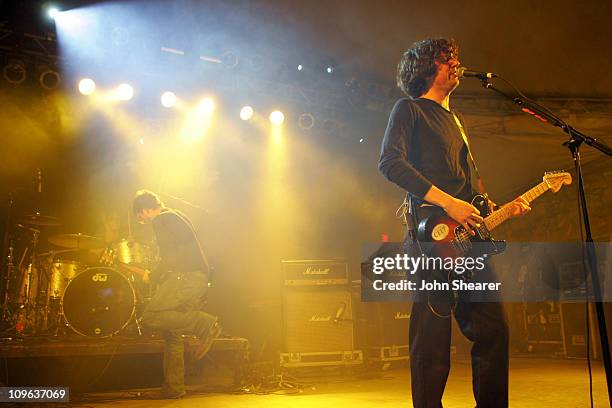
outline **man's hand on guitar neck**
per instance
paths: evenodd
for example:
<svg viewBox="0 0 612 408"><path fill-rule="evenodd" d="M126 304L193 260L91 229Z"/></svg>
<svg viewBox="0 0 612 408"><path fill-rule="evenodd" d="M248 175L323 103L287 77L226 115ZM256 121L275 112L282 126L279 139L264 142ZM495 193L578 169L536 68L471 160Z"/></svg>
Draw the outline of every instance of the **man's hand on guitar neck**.
<svg viewBox="0 0 612 408"><path fill-rule="evenodd" d="M483 220L478 209L469 203L451 196L443 191L432 185L424 198L426 201L439 206L453 219L462 225L468 231L473 235L475 234L471 227L479 227Z"/></svg>
<svg viewBox="0 0 612 408"><path fill-rule="evenodd" d="M511 212L511 216L514 217L525 215L527 213L531 210L531 208L528 201L520 196L513 201L504 205L504 207L508 206L512 206Z"/></svg>

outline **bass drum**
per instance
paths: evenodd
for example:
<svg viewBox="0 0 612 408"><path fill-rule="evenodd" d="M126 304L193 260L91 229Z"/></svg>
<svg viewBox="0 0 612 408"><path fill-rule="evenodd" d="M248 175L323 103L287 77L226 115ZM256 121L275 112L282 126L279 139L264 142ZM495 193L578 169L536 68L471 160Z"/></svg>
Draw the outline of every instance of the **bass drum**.
<svg viewBox="0 0 612 408"><path fill-rule="evenodd" d="M131 283L123 274L111 268L103 267L94 267L85 270L70 281L66 287L61 304L62 313L67 323L76 333L86 336L103 338L116 334L128 325L134 316L135 312L136 299L135 292Z"/></svg>

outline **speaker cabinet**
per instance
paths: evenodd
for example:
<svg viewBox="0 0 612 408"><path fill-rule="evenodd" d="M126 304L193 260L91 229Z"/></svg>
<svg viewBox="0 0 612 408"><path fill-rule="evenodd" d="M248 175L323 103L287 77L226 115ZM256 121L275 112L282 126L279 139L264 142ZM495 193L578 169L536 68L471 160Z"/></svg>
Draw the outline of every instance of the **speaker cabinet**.
<svg viewBox="0 0 612 408"><path fill-rule="evenodd" d="M284 351L288 353L327 352L350 351L354 349L353 326L353 309L350 290L344 286L294 287L285 286L282 290L282 308Z"/></svg>
<svg viewBox="0 0 612 408"><path fill-rule="evenodd" d="M359 347L401 346L408 345L408 333L411 309L412 303L396 302L363 302L359 304L357 337Z"/></svg>

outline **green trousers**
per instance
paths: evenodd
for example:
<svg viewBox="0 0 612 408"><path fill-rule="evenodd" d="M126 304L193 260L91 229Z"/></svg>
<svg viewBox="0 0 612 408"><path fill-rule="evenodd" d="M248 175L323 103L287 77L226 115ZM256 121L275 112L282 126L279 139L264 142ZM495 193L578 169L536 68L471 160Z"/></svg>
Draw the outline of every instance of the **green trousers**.
<svg viewBox="0 0 612 408"><path fill-rule="evenodd" d="M208 286L207 275L199 272L179 273L172 272L165 275L153 297L145 309L142 320L144 324L154 329L162 331L165 339L164 364L164 381L163 390L170 395L184 393L184 341L182 335L194 335L201 339L205 339L217 318L198 309L205 294Z"/></svg>

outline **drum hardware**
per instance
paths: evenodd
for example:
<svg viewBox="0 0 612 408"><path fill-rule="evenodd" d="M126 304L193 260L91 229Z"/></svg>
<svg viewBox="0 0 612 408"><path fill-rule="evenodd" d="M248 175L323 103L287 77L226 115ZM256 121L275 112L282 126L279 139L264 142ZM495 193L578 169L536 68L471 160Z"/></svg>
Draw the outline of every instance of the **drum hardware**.
<svg viewBox="0 0 612 408"><path fill-rule="evenodd" d="M7 252L6 265L6 272L4 278L4 290L2 306L2 311L1 315L3 321L8 321L10 317L9 299L9 295L11 288L10 282L15 273L15 269L13 261L14 257L14 250L12 238L9 242L9 247Z"/></svg>
<svg viewBox="0 0 612 408"><path fill-rule="evenodd" d="M37 311L38 291L41 277L38 269L36 265L37 261L37 254L40 230L26 227L32 234L31 242L29 246L30 252L30 257L29 262L22 275L22 281L20 285L19 298L19 307L15 327L18 332L23 332L31 328L31 333L35 334L37 330L38 316Z"/></svg>

